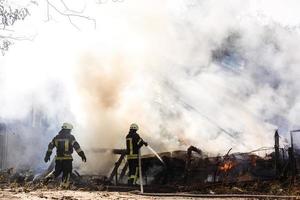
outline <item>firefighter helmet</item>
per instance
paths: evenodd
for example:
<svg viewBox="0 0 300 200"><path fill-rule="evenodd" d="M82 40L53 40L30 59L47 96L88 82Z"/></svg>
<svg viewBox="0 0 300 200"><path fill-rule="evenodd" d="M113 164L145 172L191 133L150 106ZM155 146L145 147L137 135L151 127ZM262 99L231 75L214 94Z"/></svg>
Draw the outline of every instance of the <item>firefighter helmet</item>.
<svg viewBox="0 0 300 200"><path fill-rule="evenodd" d="M137 124L134 123L130 125L130 129L135 130L137 131L139 128Z"/></svg>
<svg viewBox="0 0 300 200"><path fill-rule="evenodd" d="M63 129L73 129L73 125L69 123L63 123L62 128Z"/></svg>

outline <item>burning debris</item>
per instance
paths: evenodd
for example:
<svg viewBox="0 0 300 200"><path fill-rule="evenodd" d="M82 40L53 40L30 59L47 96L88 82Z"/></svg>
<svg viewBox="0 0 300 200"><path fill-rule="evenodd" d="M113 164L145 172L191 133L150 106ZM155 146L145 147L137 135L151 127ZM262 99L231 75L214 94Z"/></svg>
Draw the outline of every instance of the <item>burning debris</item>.
<svg viewBox="0 0 300 200"><path fill-rule="evenodd" d="M220 166L219 167L219 171L224 171L222 172L226 173L232 169L237 165L234 161L232 161L228 160L230 161L226 161Z"/></svg>
<svg viewBox="0 0 300 200"><path fill-rule="evenodd" d="M215 193L243 193L260 194L264 193L279 194L298 194L297 186L298 182L291 186L291 181L295 179L292 172L293 171L291 160L297 160L300 158L291 158L287 156L289 150L281 148L277 145L278 135L276 130L275 137L275 148L262 148L246 153L230 153L232 149L229 150L226 155L222 156L211 157L201 150L193 146L189 147L186 151L178 151L159 153L160 156L165 164L163 164L156 158L155 154L145 155L141 157L142 165L142 173L144 178L144 182L148 191L159 185L161 191L163 187L167 192L184 191L197 191L202 193L208 193L213 189ZM126 184L126 177L125 173L128 167L125 161L126 150L118 149L114 149L109 152L120 155L120 157L111 173L109 180L112 184L119 186ZM279 154L274 153L279 150Z"/></svg>
<svg viewBox="0 0 300 200"><path fill-rule="evenodd" d="M185 151L161 152L163 153L145 155L141 156L141 167L143 176L144 192L166 192L170 193L179 192L190 192L202 194L253 194L296 195L300 195L297 171L297 163L290 163L299 159L296 154L291 153L291 149L282 149L277 145L278 135L276 131L275 136L275 148L263 148L246 153L231 153L232 148L224 156L210 156L202 150L196 147L192 146ZM137 190L137 187L127 187L128 171L128 164L125 159L127 154L126 149L93 149L93 152L102 153L108 153L112 155L119 155L119 158L115 164L110 175L81 175L75 168L70 177L70 189L76 190L97 191L128 191ZM60 177L58 177L45 184L45 179L54 169L54 162L52 162L47 170L41 173L36 173L29 169L16 170L12 168L4 169L0 171L0 179L1 189L10 188L15 191L28 192L45 188L52 189L57 189L61 187ZM293 154L294 158L289 157Z"/></svg>

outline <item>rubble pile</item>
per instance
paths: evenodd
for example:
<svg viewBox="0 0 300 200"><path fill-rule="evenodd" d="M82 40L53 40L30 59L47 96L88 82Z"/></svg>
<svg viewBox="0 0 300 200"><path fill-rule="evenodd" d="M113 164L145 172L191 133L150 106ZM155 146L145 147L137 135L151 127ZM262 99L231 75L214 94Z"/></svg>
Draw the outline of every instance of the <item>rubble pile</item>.
<svg viewBox="0 0 300 200"><path fill-rule="evenodd" d="M143 173L147 183L155 185L159 184L160 185L171 184L190 185L194 183L200 184L219 183L229 183L252 181L273 180L277 178L273 163L275 159L271 156L262 157L249 153L235 153L223 156L209 157L203 154L191 154L186 151L176 151L174 152L166 152L160 154L164 161L165 165L163 165L153 156L148 155L143 157L142 162Z"/></svg>
<svg viewBox="0 0 300 200"><path fill-rule="evenodd" d="M202 154L192 154L192 159L187 159L189 154L184 151L177 151L175 152L167 152L159 154L164 159L165 165L161 165L153 155L147 155L142 158L142 166L146 181L145 192L165 192L169 193L180 192L188 192L198 194L253 194L257 195L261 194L284 195L300 195L300 181L289 179L277 179L272 168L272 157L263 158L248 154L232 154L219 157L208 157ZM4 189L17 193L21 192L25 193L40 190L59 190L61 181L60 177L51 181L46 186L43 182L43 176L34 174L32 170L14 170L12 167L4 170L0 171L0 189ZM80 175L77 171L73 171L71 178L72 185L70 189L84 191L120 191L125 188L126 191L135 190L139 188L129 188L120 182L115 186L106 176L96 175ZM261 168L271 170L267 173L274 175L273 178L262 176L258 173ZM185 168L189 165L189 169Z"/></svg>
<svg viewBox="0 0 300 200"><path fill-rule="evenodd" d="M280 149L275 143L275 148L264 148L246 153L230 153L231 149L224 155L212 156L193 146L189 147L186 151L176 151L159 153L158 155L152 154L141 156L141 162L144 187L144 191L150 193L165 193L186 192L202 194L249 194L258 195L262 194L279 195L300 195L300 182L298 170L300 158L297 154L293 154L291 149ZM81 175L74 169L70 179L71 182L70 189L84 191L130 191L139 189L137 186L133 187L127 187L128 173L128 164L126 161L126 149L98 149L97 152L104 153L110 152L114 158L118 155L119 157L112 169L110 175ZM38 190L56 190L61 189L61 176L51 180L45 184L45 177L54 170L54 160L43 173L36 173L30 169L21 169L8 168L0 171L0 189L7 189L13 192L28 192ZM156 157L157 156L162 159L162 161Z"/></svg>
<svg viewBox="0 0 300 200"><path fill-rule="evenodd" d="M286 180L270 180L262 181L256 180L248 181L226 182L205 183L197 182L186 184L173 182L172 185L162 185L152 184L145 186L145 191L149 193L158 193L156 192L166 193L187 192L197 194L249 194L258 195L262 194L283 195L300 195L300 181L296 181L291 185L291 179ZM30 170L23 170L23 172L14 172L12 168L0 171L1 179L0 189L15 193L25 193L43 190L45 191L60 190L60 180L59 178L49 182L46 186L42 180L36 180ZM90 176L86 175L82 176L73 174L72 179L71 190L88 191L122 191L122 187L126 186L121 184L117 186L112 186L112 185L105 176ZM126 191L138 190L138 188L128 188L128 186Z"/></svg>
<svg viewBox="0 0 300 200"><path fill-rule="evenodd" d="M44 184L44 177L39 174L35 175L32 170L20 170L16 171L12 168L7 169L0 171L0 189L8 189L12 192L27 192L34 191L40 189L60 189L61 183L61 176L56 179L52 180L46 184ZM92 175L94 176L86 175L82 176L77 172L72 173L71 179L72 183L70 189L74 190L95 191L100 191L105 190L105 185L109 185L108 180L107 182L107 177L99 175Z"/></svg>

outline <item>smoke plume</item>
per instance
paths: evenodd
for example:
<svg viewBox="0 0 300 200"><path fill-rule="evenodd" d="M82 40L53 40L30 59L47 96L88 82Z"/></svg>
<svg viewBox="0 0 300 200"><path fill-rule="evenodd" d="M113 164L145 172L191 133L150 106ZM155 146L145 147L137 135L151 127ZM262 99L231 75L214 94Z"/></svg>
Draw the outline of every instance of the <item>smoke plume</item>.
<svg viewBox="0 0 300 200"><path fill-rule="evenodd" d="M127 0L118 3L108 2L96 4L87 1L85 13L97 20L97 29L92 29L88 26L79 31L61 16L52 16L58 21L40 22L36 39L32 42L17 43L2 59L1 66L1 108L0 113L3 120L18 120L27 118L33 107L38 108L47 119L47 135L40 140L45 147L35 151L41 152L45 151L48 140L55 135L63 121L69 121L75 125L74 135L87 153L88 167L81 165L89 172L99 172L100 168L106 168L113 160L105 162L101 158L101 154L93 153L93 149L102 148L124 148L126 135L130 124L134 122L140 126L140 134L155 150L162 151L185 149L191 144L211 153L223 153L233 146L233 151L246 151L265 146L273 146L273 131L279 127L282 137L286 137L286 131L297 127L300 106L299 102L299 56L300 40L298 24L297 0L283 3L279 1L221 1L207 0L195 1L175 0L133 1ZM42 16L38 12L30 17L29 24L37 21ZM84 27L88 23L82 20L77 22ZM35 133L24 133L37 137L41 137ZM78 1L78 6L82 6L82 1Z"/></svg>

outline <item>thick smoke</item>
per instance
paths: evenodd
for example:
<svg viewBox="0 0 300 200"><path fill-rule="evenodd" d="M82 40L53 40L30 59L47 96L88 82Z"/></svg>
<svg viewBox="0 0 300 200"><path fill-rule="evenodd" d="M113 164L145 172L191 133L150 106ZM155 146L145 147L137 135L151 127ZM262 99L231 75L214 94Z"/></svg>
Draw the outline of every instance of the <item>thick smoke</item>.
<svg viewBox="0 0 300 200"><path fill-rule="evenodd" d="M120 3L107 2L101 5L89 2L85 5L86 13L97 20L97 27L94 31L83 29L80 33L64 19L40 24L37 38L33 42L23 43L14 46L3 59L1 70L1 86L2 104L1 113L3 120L26 119L33 107L38 107L47 119L47 136L40 140L42 145L35 151L44 153L48 141L59 129L60 124L66 120L75 124L74 134L87 152L88 160L88 172L99 172L114 161L104 162L103 155L92 152L97 148L124 148L124 138L131 122L140 124L140 133L156 150L165 151L177 149L185 149L191 144L211 153L222 153L233 147L235 151L246 151L265 146L273 146L273 131L278 128L284 138L287 131L297 127L298 112L300 108L298 101L299 76L300 71L297 67L300 63L298 53L300 46L300 38L297 26L290 16L298 17L295 8L296 1L262 3L258 1L215 1L211 0L193 1L176 0L164 1L127 1ZM30 134L35 137L41 137L34 132L22 134ZM278 7L282 9L279 16ZM80 21L83 27L86 22Z"/></svg>

